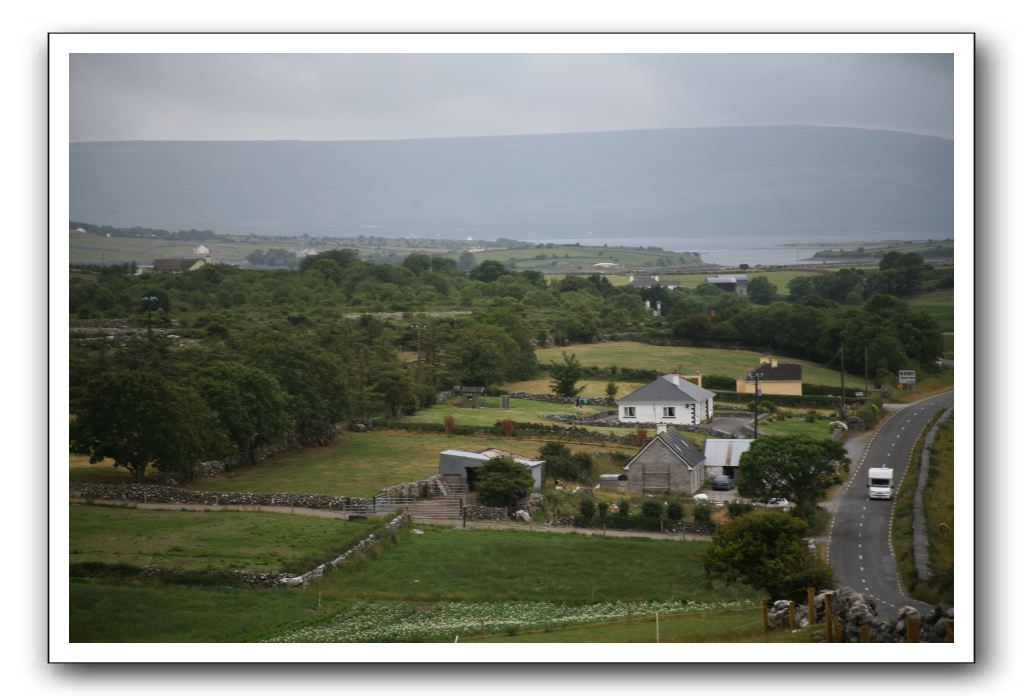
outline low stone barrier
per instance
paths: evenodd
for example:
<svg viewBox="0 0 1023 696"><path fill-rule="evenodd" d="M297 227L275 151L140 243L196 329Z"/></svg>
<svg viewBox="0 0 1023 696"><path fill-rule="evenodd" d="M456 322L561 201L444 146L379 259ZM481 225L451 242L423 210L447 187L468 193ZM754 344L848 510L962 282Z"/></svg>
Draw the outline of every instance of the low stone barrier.
<svg viewBox="0 0 1023 696"><path fill-rule="evenodd" d="M841 642L861 642L861 627L867 627L870 643L906 643L908 619L915 617L920 619L919 642L946 642L947 622L954 620L954 609L937 606L921 618L916 608L908 606L900 608L896 620L889 620L878 616L876 602L845 586L821 592L814 597L815 624L823 626L825 619L825 597L831 595L832 621L837 625ZM790 600L778 600L768 608L768 628L787 631L790 627ZM796 628L804 628L810 625L807 605L796 604L795 622Z"/></svg>
<svg viewBox="0 0 1023 696"><path fill-rule="evenodd" d="M361 497L337 497L320 494L298 493L258 493L218 492L184 489L179 487L159 485L76 483L69 483L69 496L92 500L117 500L145 503L274 506L319 509L343 511L353 508L360 509L373 506L373 499Z"/></svg>
<svg viewBox="0 0 1023 696"><path fill-rule="evenodd" d="M463 508L463 513L466 520L482 520L503 521L508 519L508 515L506 509L499 507L495 507L479 505L468 505Z"/></svg>

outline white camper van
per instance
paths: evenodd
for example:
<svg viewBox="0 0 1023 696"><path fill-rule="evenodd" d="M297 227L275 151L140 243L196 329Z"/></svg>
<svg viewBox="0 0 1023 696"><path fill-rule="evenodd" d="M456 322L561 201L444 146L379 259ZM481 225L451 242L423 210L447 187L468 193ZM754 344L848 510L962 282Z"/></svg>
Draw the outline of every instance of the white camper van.
<svg viewBox="0 0 1023 696"><path fill-rule="evenodd" d="M885 500L893 498L893 470L889 468L870 468L868 471L868 499L881 499Z"/></svg>

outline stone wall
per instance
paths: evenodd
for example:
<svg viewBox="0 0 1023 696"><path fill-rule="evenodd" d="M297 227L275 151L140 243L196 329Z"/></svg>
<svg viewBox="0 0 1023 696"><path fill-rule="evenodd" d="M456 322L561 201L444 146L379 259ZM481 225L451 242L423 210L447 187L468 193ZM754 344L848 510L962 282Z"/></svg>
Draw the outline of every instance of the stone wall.
<svg viewBox="0 0 1023 696"><path fill-rule="evenodd" d="M508 515L505 508L479 505L466 505L463 509L464 519L473 520L483 520L504 521L508 519Z"/></svg>
<svg viewBox="0 0 1023 696"><path fill-rule="evenodd" d="M145 503L274 506L337 510L341 511L353 508L361 509L373 505L373 499L361 497L338 497L319 494L297 493L262 493L214 492L159 485L75 483L69 485L70 496L92 500L118 500Z"/></svg>
<svg viewBox="0 0 1023 696"><path fill-rule="evenodd" d="M947 622L954 620L954 609L937 606L921 618L914 607L906 606L900 609L895 620L889 620L878 616L876 602L847 587L840 587L836 590L829 590L817 594L814 599L816 624L823 628L825 617L825 596L831 595L833 621L839 626L841 642L860 642L860 627L868 626L870 634L870 643L905 643L907 635L907 618L920 617L920 642L946 642ZM789 630L791 600L778 600L768 608L768 625L770 629ZM809 615L807 605L796 605L796 628L804 628L809 625Z"/></svg>

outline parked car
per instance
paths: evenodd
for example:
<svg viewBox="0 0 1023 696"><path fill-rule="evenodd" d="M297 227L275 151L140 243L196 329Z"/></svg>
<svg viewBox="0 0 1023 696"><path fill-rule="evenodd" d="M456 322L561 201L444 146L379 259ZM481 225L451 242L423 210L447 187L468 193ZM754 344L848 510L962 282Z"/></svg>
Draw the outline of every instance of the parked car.
<svg viewBox="0 0 1023 696"><path fill-rule="evenodd" d="M726 475L719 475L714 478L712 482L712 489L715 490L726 490L725 491L733 489L735 486L734 480L730 477Z"/></svg>
<svg viewBox="0 0 1023 696"><path fill-rule="evenodd" d="M791 507L791 503L787 499L783 498L771 498L766 503L767 507L771 507L782 508L787 509Z"/></svg>

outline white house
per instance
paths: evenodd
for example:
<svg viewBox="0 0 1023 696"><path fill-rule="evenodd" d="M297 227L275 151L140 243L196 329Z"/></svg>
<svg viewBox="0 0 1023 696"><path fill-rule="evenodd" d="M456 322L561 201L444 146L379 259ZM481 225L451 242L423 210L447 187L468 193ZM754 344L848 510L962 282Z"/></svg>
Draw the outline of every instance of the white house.
<svg viewBox="0 0 1023 696"><path fill-rule="evenodd" d="M210 248L203 244L201 244L193 248L192 253L197 256L210 255L211 251Z"/></svg>
<svg viewBox="0 0 1023 696"><path fill-rule="evenodd" d="M640 424L649 423L680 424L695 425L712 418L714 393L684 379L674 373L660 376L652 382L618 400L619 422Z"/></svg>
<svg viewBox="0 0 1023 696"><path fill-rule="evenodd" d="M706 439L704 453L706 458L705 462L706 474L709 477L724 475L737 479L741 455L748 451L753 441L752 439Z"/></svg>

